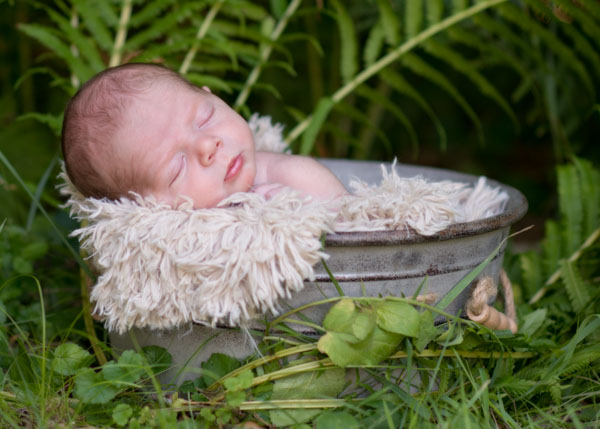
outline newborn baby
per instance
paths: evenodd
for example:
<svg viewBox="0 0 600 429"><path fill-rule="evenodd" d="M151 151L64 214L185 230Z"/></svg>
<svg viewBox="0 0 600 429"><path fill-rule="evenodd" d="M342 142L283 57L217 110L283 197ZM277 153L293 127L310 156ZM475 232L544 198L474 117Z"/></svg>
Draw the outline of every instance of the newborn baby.
<svg viewBox="0 0 600 429"><path fill-rule="evenodd" d="M176 206L184 195L192 199L195 208L212 208L226 197L237 192L257 192L269 198L284 187L290 187L319 200L332 200L346 193L345 188L329 170L314 160L306 157L255 151L253 136L247 122L221 99L211 93L207 87L198 88L173 71L159 65L134 63L106 69L85 83L69 103L65 111L62 134L62 146L67 174L77 189L87 197L118 199L133 191L145 196L150 195L172 206Z"/></svg>

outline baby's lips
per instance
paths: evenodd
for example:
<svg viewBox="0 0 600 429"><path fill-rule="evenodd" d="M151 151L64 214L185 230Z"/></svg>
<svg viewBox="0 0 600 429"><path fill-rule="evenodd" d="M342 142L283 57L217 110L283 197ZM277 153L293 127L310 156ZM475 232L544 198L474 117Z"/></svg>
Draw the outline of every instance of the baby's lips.
<svg viewBox="0 0 600 429"><path fill-rule="evenodd" d="M226 182L233 179L234 178L238 175L242 168L244 163L244 161L241 155L241 154L234 157L230 163L229 163L224 181Z"/></svg>

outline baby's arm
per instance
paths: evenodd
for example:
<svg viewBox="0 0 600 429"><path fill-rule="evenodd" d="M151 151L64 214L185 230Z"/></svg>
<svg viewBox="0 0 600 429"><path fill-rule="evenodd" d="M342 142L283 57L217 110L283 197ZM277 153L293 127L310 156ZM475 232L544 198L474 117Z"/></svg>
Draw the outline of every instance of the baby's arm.
<svg viewBox="0 0 600 429"><path fill-rule="evenodd" d="M255 182L255 191L269 197L281 190L281 185L290 187L313 197L318 200L325 201L332 200L348 192L331 171L312 158L301 156L280 154L268 152L256 152L256 159L257 172Z"/></svg>

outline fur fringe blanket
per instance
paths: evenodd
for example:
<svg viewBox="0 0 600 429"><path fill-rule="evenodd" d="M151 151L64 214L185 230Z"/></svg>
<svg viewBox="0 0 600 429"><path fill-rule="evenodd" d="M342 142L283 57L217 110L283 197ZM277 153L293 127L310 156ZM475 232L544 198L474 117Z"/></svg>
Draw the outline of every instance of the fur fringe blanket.
<svg viewBox="0 0 600 429"><path fill-rule="evenodd" d="M104 318L108 329L122 333L131 328L171 329L189 323L240 325L265 312L277 313L279 301L302 289L305 279L314 280L313 266L327 257L320 240L322 234L337 231L360 231L389 230L410 228L423 235L431 235L444 229L451 224L483 218L499 213L508 199L506 194L487 185L484 177L473 187L463 183L449 182L428 182L422 178L400 178L393 167L390 172L382 167L382 183L376 187L357 181L350 183L351 194L343 199L337 213L325 204L313 201L290 189L282 191L269 200L255 193L240 193L230 196L215 208L194 210L190 200L173 209L150 198L137 195L117 201L82 197L63 172L61 192L69 198L66 205L74 217L87 223L71 235L78 237L99 275L91 294L96 314ZM285 151L280 125L271 125L270 118L253 116L249 122L259 150Z"/></svg>

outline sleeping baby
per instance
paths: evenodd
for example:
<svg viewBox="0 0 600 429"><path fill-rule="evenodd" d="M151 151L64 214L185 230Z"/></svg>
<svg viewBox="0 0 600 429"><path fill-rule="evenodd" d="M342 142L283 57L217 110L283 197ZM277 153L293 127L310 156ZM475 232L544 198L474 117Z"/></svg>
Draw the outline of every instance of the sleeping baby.
<svg viewBox="0 0 600 429"><path fill-rule="evenodd" d="M65 111L62 134L62 146L67 174L74 185L85 197L116 199L129 196L130 190L144 196L152 195L158 200L174 207L186 196L192 199L195 208L215 207L220 201L237 192L255 192L269 198L285 187L290 187L317 200L330 201L346 193L345 188L329 170L311 158L298 156L256 151L252 132L243 118L206 87L198 88L173 71L162 66L151 64L133 63L107 69L86 82L70 101Z"/></svg>

